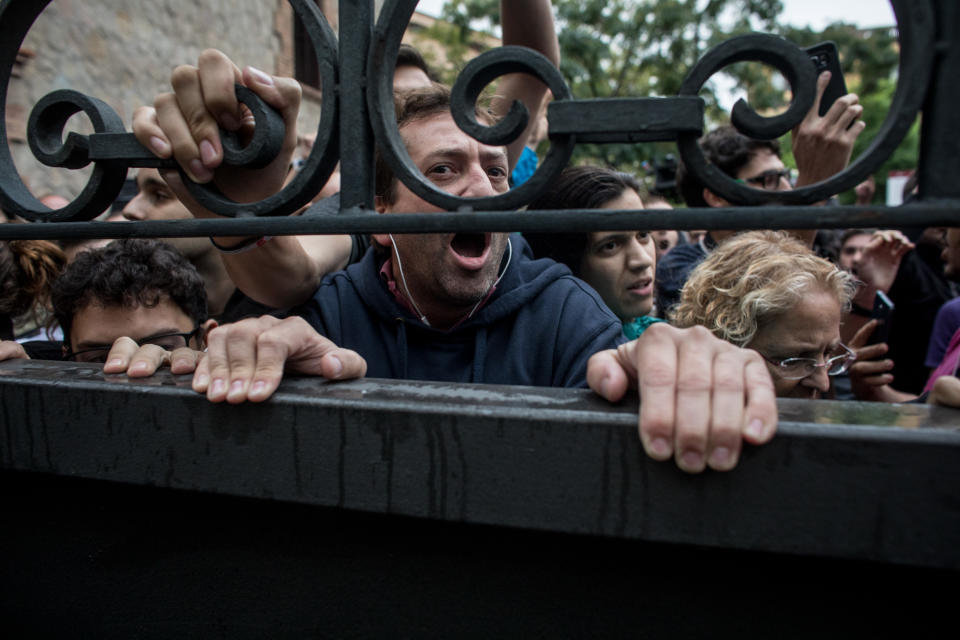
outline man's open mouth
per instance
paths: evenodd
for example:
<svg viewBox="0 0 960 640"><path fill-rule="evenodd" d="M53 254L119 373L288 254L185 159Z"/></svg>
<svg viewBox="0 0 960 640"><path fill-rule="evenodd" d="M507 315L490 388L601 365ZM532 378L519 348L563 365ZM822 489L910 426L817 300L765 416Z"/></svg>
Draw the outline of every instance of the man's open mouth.
<svg viewBox="0 0 960 640"><path fill-rule="evenodd" d="M450 245L453 251L462 257L471 258L477 258L482 256L488 247L490 239L490 234L476 233L458 233L453 238Z"/></svg>

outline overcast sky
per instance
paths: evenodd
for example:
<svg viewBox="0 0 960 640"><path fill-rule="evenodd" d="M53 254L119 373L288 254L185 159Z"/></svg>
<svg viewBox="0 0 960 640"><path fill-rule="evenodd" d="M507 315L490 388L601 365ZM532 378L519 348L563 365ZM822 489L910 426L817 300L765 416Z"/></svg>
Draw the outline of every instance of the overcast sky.
<svg viewBox="0 0 960 640"><path fill-rule="evenodd" d="M886 0L783 0L784 10L782 17L785 22L797 26L809 25L816 29L821 29L828 24L840 20L853 23L863 27L890 26L895 23L890 3ZM439 15L445 0L421 0L417 9L431 15Z"/></svg>

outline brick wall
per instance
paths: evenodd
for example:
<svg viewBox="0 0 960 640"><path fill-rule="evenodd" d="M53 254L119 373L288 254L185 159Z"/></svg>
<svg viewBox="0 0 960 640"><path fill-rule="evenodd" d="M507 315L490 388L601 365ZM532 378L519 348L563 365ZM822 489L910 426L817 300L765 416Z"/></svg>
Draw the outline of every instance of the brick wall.
<svg viewBox="0 0 960 640"><path fill-rule="evenodd" d="M20 173L25 176L37 196L52 192L72 197L84 186L88 170L74 171L47 168L36 162L23 137L25 120L36 101L50 91L68 87L103 100L113 107L129 127L133 111L139 105L152 103L155 94L169 89L169 73L178 64L194 62L205 47L219 47L242 65L249 64L272 73L282 67L282 46L290 21L277 11L289 8L285 0L54 0L36 21L23 46L26 53L10 86L7 108L11 148ZM315 108L307 106L305 120L315 123L319 116ZM75 115L76 131L88 132L84 118Z"/></svg>

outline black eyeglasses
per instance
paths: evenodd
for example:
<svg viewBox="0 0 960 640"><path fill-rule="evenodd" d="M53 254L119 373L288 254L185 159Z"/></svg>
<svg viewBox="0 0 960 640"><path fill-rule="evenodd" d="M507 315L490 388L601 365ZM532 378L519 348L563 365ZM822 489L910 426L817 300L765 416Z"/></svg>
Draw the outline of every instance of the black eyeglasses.
<svg viewBox="0 0 960 640"><path fill-rule="evenodd" d="M792 357L783 359L772 359L762 354L765 360L774 365L781 378L789 380L797 380L805 378L815 373L818 368L825 368L828 376L835 376L846 372L856 359L856 353L842 343L838 345L837 354L829 357L822 363L816 359Z"/></svg>
<svg viewBox="0 0 960 640"><path fill-rule="evenodd" d="M134 341L140 346L152 344L169 351L188 346L190 341L200 333L202 328L198 327L190 332L169 333L152 336ZM112 347L109 345L80 350L75 352L68 350L65 354L65 359L77 362L90 363L104 363Z"/></svg>
<svg viewBox="0 0 960 640"><path fill-rule="evenodd" d="M782 185L783 180L790 182L791 173L789 169L785 168L777 170L769 170L755 176L735 180L740 183L747 183L760 186L763 190L779 190Z"/></svg>

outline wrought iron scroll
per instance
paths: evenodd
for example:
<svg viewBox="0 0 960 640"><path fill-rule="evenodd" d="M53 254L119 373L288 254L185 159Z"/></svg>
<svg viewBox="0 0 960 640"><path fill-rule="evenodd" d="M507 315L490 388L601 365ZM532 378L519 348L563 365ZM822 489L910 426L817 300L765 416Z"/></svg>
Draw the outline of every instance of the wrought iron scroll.
<svg viewBox="0 0 960 640"><path fill-rule="evenodd" d="M933 68L934 48L928 44L935 41L934 12L931 3L924 1L891 0L899 28L900 54L898 85L886 120L868 149L843 171L822 182L790 191L771 192L747 187L734 181L706 161L697 143L697 135L687 132L681 133L677 140L680 153L690 173L712 190L731 202L752 205L769 203L804 204L820 201L856 185L876 170L893 152L906 135L923 105ZM681 87L680 94L695 95L711 75L726 65L746 60L754 60L774 65L790 83L794 97L786 113L770 118L760 117L741 99L734 107L731 119L733 125L747 136L763 139L779 137L800 123L812 104L816 91L814 74L806 53L782 38L758 34L732 38L712 49L694 66Z"/></svg>
<svg viewBox="0 0 960 640"><path fill-rule="evenodd" d="M6 95L17 52L32 24L51 0L25 1L5 0L0 5L0 23L4 37L0 52L0 208L31 221L66 221L89 220L108 208L120 193L128 167L158 167L179 168L174 161L158 159L126 132L122 121L112 108L101 101L70 90L56 91L42 98L32 110L28 125L28 140L36 158L48 166L76 169L94 163L93 174L80 195L65 208L53 210L40 203L19 179L9 148L5 122ZM322 86L327 88L322 99L323 115L312 151L303 168L283 190L267 199L253 203L237 203L228 199L213 186L196 184L181 170L185 185L199 202L216 213L230 217L287 215L297 210L309 201L327 181L339 160L336 93L338 64L336 36L314 2L307 0L289 0L302 22L316 53ZM237 86L237 98L251 110L256 122L254 138L242 146L233 133L221 130L225 162L233 166L260 168L276 157L284 137L284 125L279 115L246 88ZM88 136L70 133L65 143L60 141L69 116L81 111L85 113L93 125L94 133Z"/></svg>
<svg viewBox="0 0 960 640"><path fill-rule="evenodd" d="M282 191L257 203L233 203L213 188L183 180L196 198L215 213L247 219L178 221L175 227L150 221L92 231L68 222L90 219L114 201L128 166L173 167L173 161L160 161L124 130L119 117L104 103L75 92L55 92L43 98L31 113L29 137L35 156L48 165L75 169L93 162L94 171L84 191L64 209L53 211L41 204L19 180L9 150L4 119L6 94L16 54L30 27L50 1L0 0L0 27L4 35L0 55L0 207L27 220L56 222L64 234L85 237L156 236L266 233L403 232L565 228L571 230L650 228L754 228L771 226L771 220L749 207L665 214L626 212L543 212L512 217L460 215L467 211L514 210L546 191L568 161L577 142L675 141L690 173L728 201L745 205L781 203L775 224L788 228L882 225L908 214L891 209L869 212L851 208L814 215L802 207L854 186L877 168L896 149L931 93L931 76L938 63L938 48L929 43L958 37L949 26L941 36L937 16L949 10L938 0L892 0L900 37L899 82L887 117L871 146L844 171L823 182L787 192L767 192L738 184L705 162L697 143L704 127L703 104L697 93L711 76L736 61L753 60L776 67L790 83L794 98L784 114L762 118L742 101L733 107L732 122L746 135L765 139L781 135L800 122L815 98L815 75L804 51L782 38L757 33L734 38L709 51L690 71L677 97L576 101L556 68L540 54L518 47L504 47L483 54L469 63L453 86L452 111L456 123L472 137L489 144L504 144L519 136L530 116L518 102L495 127L479 123L474 114L478 97L488 84L507 73L524 72L541 79L555 94L548 111L550 151L532 178L515 190L490 198L460 198L439 190L413 165L397 129L391 89L395 60L404 31L418 4L416 0L386 0L370 37L373 1L341 2L341 30L347 41L339 43L314 1L289 0L316 49L322 84L322 114L315 145L305 165ZM268 216L283 216L297 210L317 193L335 168L341 146L372 142L368 135L352 135L357 127L370 131L398 178L425 201L458 214L405 215L403 221L341 215L338 219L256 220ZM257 117L258 139L242 150L225 142L228 163L252 167L265 160L282 137L282 123L272 122L270 109L241 87L238 95ZM344 213L370 208L373 165L366 151L344 177ZM66 119L80 110L90 118L95 132L87 137L71 133L64 144L60 141ZM934 204L910 210L915 224L941 224L956 217ZM30 237L28 230L1 229L1 237ZM48 230L35 229L35 237L56 237ZM339 85L342 74L352 79L349 88ZM355 73L367 78L353 82Z"/></svg>

